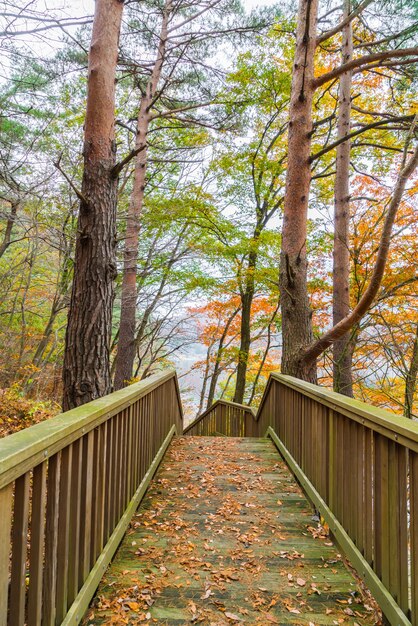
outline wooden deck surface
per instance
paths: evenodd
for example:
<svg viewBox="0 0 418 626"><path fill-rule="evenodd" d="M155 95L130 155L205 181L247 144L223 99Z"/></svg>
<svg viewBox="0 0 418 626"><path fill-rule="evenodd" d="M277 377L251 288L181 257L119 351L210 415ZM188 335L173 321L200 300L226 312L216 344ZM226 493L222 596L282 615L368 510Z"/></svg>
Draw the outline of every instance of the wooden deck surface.
<svg viewBox="0 0 418 626"><path fill-rule="evenodd" d="M174 440L117 553L101 583L83 624L204 624L215 626L238 624L257 624L267 626L271 624L377 624L378 618L364 600L353 576L345 566L337 549L312 519L313 511L272 443L267 439L186 437Z"/></svg>

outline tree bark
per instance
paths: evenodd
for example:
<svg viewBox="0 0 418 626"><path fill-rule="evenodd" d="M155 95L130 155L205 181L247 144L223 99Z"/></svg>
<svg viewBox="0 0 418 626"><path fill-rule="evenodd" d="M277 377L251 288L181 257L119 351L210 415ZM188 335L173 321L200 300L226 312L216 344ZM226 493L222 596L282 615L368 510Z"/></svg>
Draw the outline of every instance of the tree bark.
<svg viewBox="0 0 418 626"><path fill-rule="evenodd" d="M350 258L349 245L350 199L349 180L350 172L350 153L351 145L349 139L338 145L336 152L336 171L334 195L334 237L333 260L333 325L335 325L348 315L350 310ZM333 343L333 390L353 398L352 361L353 348L350 332ZM347 72L341 76L339 86L338 115L338 139L347 136L350 132L351 104L351 90L352 76L351 72ZM342 64L347 63L352 59L353 51L352 22L348 21L343 30L342 53ZM350 0L344 0L343 23L350 16L351 4Z"/></svg>
<svg viewBox="0 0 418 626"><path fill-rule="evenodd" d="M404 416L410 419L413 419L413 405L416 388L418 371L418 324L417 324L411 360L409 368L407 373L405 385L405 397Z"/></svg>
<svg viewBox="0 0 418 626"><path fill-rule="evenodd" d="M19 206L19 202L11 202L11 208L10 213L7 217L6 226L3 237L3 239L0 245L0 259L11 244L11 236L14 224L15 224L17 212Z"/></svg>
<svg viewBox="0 0 418 626"><path fill-rule="evenodd" d="M312 322L307 290L307 261L306 246L308 202L311 178L310 156L312 124L312 110L314 67L314 59L318 5L318 0L300 0L299 9L289 119L288 156L282 237L282 246L280 264L280 280L283 344L281 369L283 373L289 374L311 382L316 382L316 362L303 363L300 358L302 350L312 342Z"/></svg>
<svg viewBox="0 0 418 626"><path fill-rule="evenodd" d="M132 376L136 350L135 334L136 322L137 288L137 261L140 227L140 218L142 211L146 180L147 160L148 156L147 141L149 126L152 118L151 109L154 100L164 61L168 32L168 22L171 11L171 0L167 0L164 9L157 56L145 93L141 99L139 108L135 149L138 153L135 160L134 178L133 187L127 219L124 254L124 264L122 285L118 348L116 356L114 384L115 389L123 388Z"/></svg>
<svg viewBox="0 0 418 626"><path fill-rule="evenodd" d="M241 293L241 317L240 344L236 376L236 383L233 401L241 405L244 400L249 353L251 342L251 309L255 291L255 276L258 254L259 239L261 231L261 223L257 222L251 243L252 249L249 254L248 264L246 270L245 284L244 289Z"/></svg>
<svg viewBox="0 0 418 626"><path fill-rule="evenodd" d="M115 78L123 4L120 0L96 0L91 45L89 55L87 102L84 142L84 166L76 242L74 275L67 327L63 371L63 409L68 410L111 392L109 357L113 300L114 296L116 228L117 178L113 175L116 153L114 128L115 92Z"/></svg>

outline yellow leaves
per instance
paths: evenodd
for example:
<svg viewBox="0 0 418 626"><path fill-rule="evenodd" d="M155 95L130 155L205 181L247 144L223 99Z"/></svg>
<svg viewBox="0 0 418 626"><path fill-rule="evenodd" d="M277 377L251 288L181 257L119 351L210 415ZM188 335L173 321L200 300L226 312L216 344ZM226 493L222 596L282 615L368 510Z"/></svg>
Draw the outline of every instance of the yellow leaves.
<svg viewBox="0 0 418 626"><path fill-rule="evenodd" d="M126 606L128 606L131 610L136 611L140 609L140 605L136 602L125 602Z"/></svg>

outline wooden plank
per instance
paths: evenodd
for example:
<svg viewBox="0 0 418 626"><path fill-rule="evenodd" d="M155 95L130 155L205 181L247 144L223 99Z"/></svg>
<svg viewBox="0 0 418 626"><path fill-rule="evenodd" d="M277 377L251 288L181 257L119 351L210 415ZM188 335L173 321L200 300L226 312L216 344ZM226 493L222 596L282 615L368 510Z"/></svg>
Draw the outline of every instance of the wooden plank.
<svg viewBox="0 0 418 626"><path fill-rule="evenodd" d="M104 514L104 543L106 543L112 531L111 528L111 507L112 475L113 449L113 423L116 418L113 418L107 422L107 436L106 451L105 474L105 491Z"/></svg>
<svg viewBox="0 0 418 626"><path fill-rule="evenodd" d="M335 410L385 436L413 450L418 451L418 423L404 417L365 403L359 400L353 399L320 386L286 375L273 372L269 376L282 385Z"/></svg>
<svg viewBox="0 0 418 626"><path fill-rule="evenodd" d="M30 475L27 473L17 479L15 483L15 491L13 515L12 546L11 576L10 591L10 623L14 626L24 626L25 622L26 566L26 562L28 534L29 495Z"/></svg>
<svg viewBox="0 0 418 626"><path fill-rule="evenodd" d="M114 415L119 413L142 397L151 393L167 381L176 378L175 370L166 370L125 388L45 421L8 436L0 440L0 488L12 482L16 477L20 476L70 444Z"/></svg>
<svg viewBox="0 0 418 626"><path fill-rule="evenodd" d="M93 467L93 456L94 432L90 432L83 438L82 455L81 495L80 519L82 523L80 534L79 575L78 581L79 587L85 582L90 570L90 555L92 527L92 489Z"/></svg>
<svg viewBox="0 0 418 626"><path fill-rule="evenodd" d="M364 554L364 472L365 468L364 451L364 441L365 431L364 427L356 424L356 439L357 437L355 459L357 477L356 486L355 518L355 531L354 542L361 553Z"/></svg>
<svg viewBox="0 0 418 626"><path fill-rule="evenodd" d="M386 617L394 626L411 626L411 622L398 605L388 590L361 554L343 527L320 495L298 465L272 428L269 428L267 432L283 457L296 478L309 498L320 511L330 528L338 543L350 560L357 572L364 580L380 606Z"/></svg>
<svg viewBox="0 0 418 626"><path fill-rule="evenodd" d="M374 567L374 560L373 556L374 552L373 514L374 500L373 482L375 470L374 461L374 433L370 429L366 428L365 433L365 456L364 454L365 466L364 471L365 475L364 480L364 555L370 566Z"/></svg>
<svg viewBox="0 0 418 626"><path fill-rule="evenodd" d="M68 580L69 558L69 548L70 506L72 466L72 445L61 451L61 462L60 481L59 496L58 519L57 558L57 571L58 573L56 587L56 621L59 625L65 615L68 607Z"/></svg>
<svg viewBox="0 0 418 626"><path fill-rule="evenodd" d="M117 525L99 558L96 562L73 604L70 608L61 626L77 626L81 620L97 587L97 586L113 556L137 508L139 503L143 497L173 437L176 433L176 427L172 426L168 434L149 467L127 508Z"/></svg>
<svg viewBox="0 0 418 626"><path fill-rule="evenodd" d="M411 621L414 625L418 623L418 454L411 452L409 465L410 471L410 499L411 505L410 529L411 551Z"/></svg>
<svg viewBox="0 0 418 626"><path fill-rule="evenodd" d="M43 571L46 500L47 461L35 467L33 473L32 503L31 526L30 549L29 578L28 601L28 613L27 620L28 626L41 626L42 608L42 593Z"/></svg>
<svg viewBox="0 0 418 626"><path fill-rule="evenodd" d="M57 567L58 524L59 496L59 490L61 459L61 451L49 459L48 466L47 493L46 522L45 545L45 561L43 583L42 626L55 626L56 603Z"/></svg>
<svg viewBox="0 0 418 626"><path fill-rule="evenodd" d="M82 452L83 441L79 440L72 445L72 465L71 488L70 526L69 533L69 556L68 579L68 603L71 604L78 593L79 587L79 571L80 549L80 532L82 524L80 515L81 507L81 496Z"/></svg>
<svg viewBox="0 0 418 626"><path fill-rule="evenodd" d="M162 465L157 480L148 493L132 527L122 543L95 596L102 599L101 607L95 600L84 622L111 623L113 608L125 589L148 588L150 569L154 588L159 589L149 610L151 622L170 624L185 624L191 621L190 603L192 599L202 623L217 623L223 617L216 604L241 616L244 624L322 624L345 623L372 624L373 619L356 600L357 585L339 557L340 549L306 532L306 527L312 525L310 506L270 442L195 437L174 442L176 454L168 454ZM173 521L178 520L192 531L178 534L173 551ZM225 504L229 512L227 525L221 519L208 521ZM209 471L218 489L213 492L200 483ZM224 470L232 463L240 468L232 477ZM184 489L177 489L186 468L188 479ZM200 491L200 498L190 498L189 486ZM215 582L223 573L233 575L231 580ZM241 533L249 538L250 546L244 546L239 539ZM286 607L287 603L301 612L293 616ZM283 558L286 549L295 554L294 560ZM349 618L345 612L347 605L357 612ZM210 587L214 596L208 603L205 593ZM306 582L300 586L295 582L300 575ZM312 592L311 581L318 586L318 594ZM232 500L238 508L233 513L229 508ZM141 557L135 556L136 546L141 546ZM136 621L127 611L126 621ZM257 503L254 507L244 507L249 503ZM278 507L277 497L284 498Z"/></svg>
<svg viewBox="0 0 418 626"><path fill-rule="evenodd" d="M0 626L7 626L8 602L9 580L9 563L11 543L12 510L13 494L13 483L0 489L0 509L1 513L0 518Z"/></svg>
<svg viewBox="0 0 418 626"><path fill-rule="evenodd" d="M374 568L377 574L387 588L391 585L389 576L390 566L389 548L390 542L389 511L389 442L385 437L378 435L375 442L375 479L374 483L375 499L374 531L375 535L375 564Z"/></svg>
<svg viewBox="0 0 418 626"><path fill-rule="evenodd" d="M408 591L408 520L407 465L407 450L390 441L389 446L389 530L390 534L389 557L389 577L390 583L389 588L392 594L405 613L409 610Z"/></svg>
<svg viewBox="0 0 418 626"><path fill-rule="evenodd" d="M105 498L106 484L105 479L107 452L107 428L108 424L104 423L99 429L99 455L97 461L97 466L98 470L96 497L97 498L95 535L95 551L92 560L93 564L103 549L105 542L104 530L105 510Z"/></svg>

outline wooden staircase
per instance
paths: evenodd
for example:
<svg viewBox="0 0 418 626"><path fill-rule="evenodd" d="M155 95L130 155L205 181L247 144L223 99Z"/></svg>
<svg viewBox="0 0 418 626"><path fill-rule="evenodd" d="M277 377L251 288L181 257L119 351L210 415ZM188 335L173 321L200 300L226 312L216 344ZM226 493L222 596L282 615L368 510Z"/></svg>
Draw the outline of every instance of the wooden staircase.
<svg viewBox="0 0 418 626"><path fill-rule="evenodd" d="M318 510L340 548L373 595L387 621L394 626L418 626L418 423L285 375L271 373L258 410L220 400L184 429L181 400L175 371L162 372L119 391L0 440L0 626L77 626L83 619L99 584L101 589L86 623L130 624L181 623L223 624L228 623L267 624L375 623L372 611L363 610L352 576L344 568L336 550L312 522L312 508ZM133 517L133 523L106 578L107 586L102 579ZM157 479L148 488L162 461Z"/></svg>
<svg viewBox="0 0 418 626"><path fill-rule="evenodd" d="M270 439L213 437L182 437L173 441L111 565L101 583L83 624L215 624L219 626L230 624L334 624L338 623L376 624L375 611L365 609L361 591L353 575L346 567L338 550L312 519L313 510Z"/></svg>

